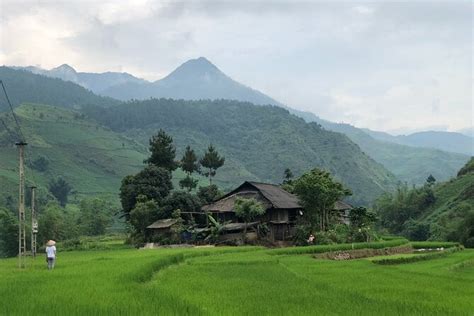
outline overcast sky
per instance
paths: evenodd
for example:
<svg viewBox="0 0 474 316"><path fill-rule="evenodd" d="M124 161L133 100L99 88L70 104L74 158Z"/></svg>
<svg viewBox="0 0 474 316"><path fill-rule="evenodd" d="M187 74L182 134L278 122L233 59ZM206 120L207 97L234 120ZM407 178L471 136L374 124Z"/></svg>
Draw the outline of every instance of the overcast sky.
<svg viewBox="0 0 474 316"><path fill-rule="evenodd" d="M394 133L403 133L426 129L455 130L472 126L473 52L472 20L473 10L471 1L401 1L397 2L323 1L181 1L107 0L61 1L42 1L0 0L0 65L35 65L47 69L66 63L81 71L97 72L110 71L124 71L149 80L160 79L188 59L204 56L235 80L257 89L294 108L310 111L326 119Z"/></svg>

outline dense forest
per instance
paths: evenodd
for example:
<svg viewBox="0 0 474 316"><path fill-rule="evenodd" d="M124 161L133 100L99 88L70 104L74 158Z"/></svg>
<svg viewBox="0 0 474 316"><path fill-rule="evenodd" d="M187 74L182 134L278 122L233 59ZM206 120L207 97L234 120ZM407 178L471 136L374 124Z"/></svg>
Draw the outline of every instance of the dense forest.
<svg viewBox="0 0 474 316"><path fill-rule="evenodd" d="M9 98L13 106L17 106L23 103L34 103L51 105L71 108L83 105L90 104L101 106L111 106L119 103L119 101L106 97L97 96L90 91L74 83L31 73L25 70L17 70L4 66L0 66L0 76L8 92ZM3 93L0 93L0 112L4 111L8 109L8 104Z"/></svg>
<svg viewBox="0 0 474 316"><path fill-rule="evenodd" d="M389 232L403 235L413 240L441 240L460 241L470 247L474 247L474 157L459 171L457 177L446 182L436 183L435 177L429 177L424 185L420 187L410 187L406 185L399 186L395 193L385 193L376 203L375 208L380 217L382 227L387 228Z"/></svg>
<svg viewBox="0 0 474 316"><path fill-rule="evenodd" d="M396 180L392 174L361 151L359 147L342 134L328 131L316 123L307 123L302 119L289 114L287 110L272 106L255 106L249 103L224 100L215 100L189 101L165 99L153 99L145 101L135 101L119 105L113 108L83 107L83 113L115 131L125 133L130 137L145 143L156 130L162 128L172 135L179 148L190 144L199 154L211 143L216 145L226 157L227 161L225 166L217 179L228 189L246 180L258 180L266 182L277 183L282 181L284 169L289 168L297 175L316 167L328 170L352 190L354 194L350 200L356 204L368 203L385 191L394 188Z"/></svg>

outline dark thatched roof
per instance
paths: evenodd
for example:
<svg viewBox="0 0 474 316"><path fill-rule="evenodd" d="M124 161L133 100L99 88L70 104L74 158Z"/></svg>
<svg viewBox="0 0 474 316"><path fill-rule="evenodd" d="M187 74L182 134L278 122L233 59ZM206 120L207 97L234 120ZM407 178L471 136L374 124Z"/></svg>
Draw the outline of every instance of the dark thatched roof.
<svg viewBox="0 0 474 316"><path fill-rule="evenodd" d="M147 229L157 229L168 228L177 223L177 219L162 219L156 221L147 227Z"/></svg>
<svg viewBox="0 0 474 316"><path fill-rule="evenodd" d="M271 184L262 183L254 182L248 182L252 185L258 189L270 202L274 208L287 209L300 209L301 207L298 197L284 190L279 186Z"/></svg>
<svg viewBox="0 0 474 316"><path fill-rule="evenodd" d="M244 182L244 183L218 200L211 204L207 205L202 208L205 211L233 212L234 205L236 197L250 198L254 198L258 200L263 204L265 208L286 209L301 209L301 207L296 196L284 190L280 187L276 185L256 182Z"/></svg>

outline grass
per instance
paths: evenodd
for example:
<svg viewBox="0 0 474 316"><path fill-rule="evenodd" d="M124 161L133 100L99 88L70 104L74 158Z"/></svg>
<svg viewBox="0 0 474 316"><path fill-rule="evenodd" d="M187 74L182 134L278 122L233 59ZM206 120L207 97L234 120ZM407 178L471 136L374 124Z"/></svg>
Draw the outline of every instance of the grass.
<svg viewBox="0 0 474 316"><path fill-rule="evenodd" d="M118 205L117 193L123 177L130 174L134 174L144 168L143 160L148 156L147 146L97 124L93 121L83 117L73 110L38 104L24 104L15 109L16 114L21 122L24 135L28 139L27 154L30 163L41 156L46 157L49 162L48 170L41 172L34 170L27 162L26 167L26 179L28 184L34 183L39 186L39 195L46 195L49 181L58 177L62 177L71 184L75 193L69 196L70 202L75 203L85 197L98 196L111 200ZM18 166L18 155L17 150L14 146L10 146L5 133L0 132L0 201L4 200L7 195L17 196ZM178 188L178 181L186 176L180 168L173 173L173 185ZM13 118L2 116L8 126L14 125ZM197 177L200 185L207 185L205 177ZM1 146L4 141L6 146Z"/></svg>
<svg viewBox="0 0 474 316"><path fill-rule="evenodd" d="M334 251L338 251L360 249L380 249L388 247L394 247L404 245L410 242L406 239L400 238L387 241L378 242L362 243L349 243L341 244L321 245L298 247L294 247L275 249L267 251L269 254L278 255L285 255L308 254L312 254L328 252Z"/></svg>
<svg viewBox="0 0 474 316"><path fill-rule="evenodd" d="M460 247L460 243L456 242L452 242L432 241L422 241L418 242L411 242L412 247L415 249L426 249L443 248L447 248Z"/></svg>
<svg viewBox="0 0 474 316"><path fill-rule="evenodd" d="M265 249L253 247L211 248L142 250L124 249L101 251L59 252L56 269L50 272L45 269L44 258L30 259L26 270L18 270L15 259L0 260L0 315L100 315L104 314L123 315L224 315L275 314L279 315L336 314L381 314L385 315L444 314L469 315L474 309L474 267L470 263L474 258L474 250L460 251L440 259L393 266L376 265L365 259L344 261L317 260L308 255L288 255L280 256Z"/></svg>

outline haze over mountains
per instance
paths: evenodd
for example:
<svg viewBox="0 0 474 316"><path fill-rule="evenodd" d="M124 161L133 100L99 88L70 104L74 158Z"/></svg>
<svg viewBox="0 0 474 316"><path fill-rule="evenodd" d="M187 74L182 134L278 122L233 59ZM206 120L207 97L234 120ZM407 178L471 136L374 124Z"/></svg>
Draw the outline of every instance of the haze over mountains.
<svg viewBox="0 0 474 316"><path fill-rule="evenodd" d="M283 179L283 171L290 167L297 176L316 166L328 170L354 192L351 200L355 205L368 204L384 192L394 189L397 180L388 170L361 151L359 147L343 134L325 130L315 123L307 123L302 119L290 114L287 110L274 106L256 106L248 102L221 100L190 101L165 99L154 99L142 101L122 102L99 96L73 83L0 66L0 76L7 84L7 88L32 152L30 160L35 161L43 156L50 164L50 168L38 175L44 183L60 175L64 177L81 193L105 193L118 192L120 177L134 169L143 162L143 154L140 148L146 148L149 138L162 128L172 135L178 150L178 159L186 145L190 145L201 155L211 142L226 159L225 165L219 170L215 179L222 189L229 190L245 180L250 180L280 183ZM17 176L14 168L16 151L12 144L18 137L10 137L9 132L2 128L0 132L0 183L10 183L10 189ZM15 122L8 110L0 116L12 130ZM9 89L10 84L14 84L15 89ZM57 107L46 106L46 102ZM29 174L38 172L28 170ZM37 104L24 104L30 102ZM89 191L94 186L93 192Z"/></svg>
<svg viewBox="0 0 474 316"><path fill-rule="evenodd" d="M201 57L184 63L169 75L161 80L150 82L134 77L130 74L109 72L101 74L94 74L77 72L66 64L48 71L30 67L22 68L27 71L16 71L6 67L0 68L0 75L9 76L12 87L12 100L16 103L31 102L78 108L89 105L114 106L121 104L116 99L127 100L132 99L167 98L191 100L208 99L232 99L249 102L260 105L271 104L286 108L292 113L303 118L306 122L317 122L326 129L345 134L366 153L389 170L401 181L422 185L428 175L433 174L439 181L449 179L469 160L469 138L457 133L435 132L448 137L438 137L439 141L418 140L415 136L399 137L380 132L360 129L347 124L335 123L323 120L311 113L294 110L263 94L231 79L206 59ZM40 76L33 80L27 72L34 72L42 75L61 79L48 79L55 82L47 82ZM106 97L96 95L72 83L76 83ZM461 152L461 153L442 151L438 148ZM142 142L147 136L142 135ZM31 92L25 96L25 91Z"/></svg>
<svg viewBox="0 0 474 316"><path fill-rule="evenodd" d="M284 107L294 114L303 118L309 122L318 122L330 130L342 131L331 123L323 120L314 114L293 109L258 91L239 83L226 75L207 59L202 57L185 62L164 78L153 82L144 80L127 73L108 72L99 74L91 73L77 72L70 66L65 64L50 70L46 70L30 66L23 69L36 73L76 83L98 94L124 101L133 99L142 100L152 98L166 98L190 100L211 99L229 99L249 102L259 105L266 105L270 104ZM387 133L363 129L364 132L373 138L381 141L417 147L433 148L445 151L470 155L474 155L474 138L460 133L433 131L428 131L405 135L394 136ZM456 172L457 166L451 171Z"/></svg>

